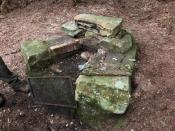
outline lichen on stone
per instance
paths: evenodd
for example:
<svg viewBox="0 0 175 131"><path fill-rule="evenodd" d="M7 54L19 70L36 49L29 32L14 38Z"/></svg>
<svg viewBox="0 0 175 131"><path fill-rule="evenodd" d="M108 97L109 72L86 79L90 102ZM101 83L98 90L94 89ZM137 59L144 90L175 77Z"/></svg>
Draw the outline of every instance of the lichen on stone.
<svg viewBox="0 0 175 131"><path fill-rule="evenodd" d="M120 77L122 76L113 76L115 77L109 76L86 76L80 75L77 80L76 83L77 87L76 85L75 99L81 103L82 102L89 102L84 98L88 97L90 101L96 100L99 107L103 110L104 110L118 114L123 114L129 104L130 94L130 78L126 76ZM78 96L84 96L83 99L80 97Z"/></svg>
<svg viewBox="0 0 175 131"><path fill-rule="evenodd" d="M49 47L46 41L43 41L36 40L32 41L28 41L22 44L21 45L21 51L23 55L24 59L24 60L27 66L27 69L30 70L34 68L43 68L48 66L52 62L53 58L52 54L48 51L48 47Z"/></svg>

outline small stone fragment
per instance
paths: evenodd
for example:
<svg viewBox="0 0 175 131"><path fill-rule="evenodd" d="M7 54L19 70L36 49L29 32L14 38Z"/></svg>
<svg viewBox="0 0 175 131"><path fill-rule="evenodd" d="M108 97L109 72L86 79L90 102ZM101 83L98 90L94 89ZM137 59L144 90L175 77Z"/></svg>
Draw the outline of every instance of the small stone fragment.
<svg viewBox="0 0 175 131"><path fill-rule="evenodd" d="M26 114L22 111L20 111L19 115L20 117L24 117L25 115Z"/></svg>
<svg viewBox="0 0 175 131"><path fill-rule="evenodd" d="M59 68L61 67L57 64L54 64L50 66L50 68L53 72L57 73L61 73L63 71Z"/></svg>
<svg viewBox="0 0 175 131"><path fill-rule="evenodd" d="M67 34L72 37L77 37L82 35L84 31L82 30L84 29L79 29L76 23L74 22L76 21L68 21L70 22L65 22L67 23L63 24L61 29Z"/></svg>
<svg viewBox="0 0 175 131"><path fill-rule="evenodd" d="M91 31L86 31L85 36L86 37L92 37L97 35L98 34Z"/></svg>
<svg viewBox="0 0 175 131"><path fill-rule="evenodd" d="M86 60L87 60L93 55L91 53L86 51L87 52L82 52L81 55L82 58Z"/></svg>
<svg viewBox="0 0 175 131"><path fill-rule="evenodd" d="M73 125L74 123L75 122L70 122L70 125Z"/></svg>

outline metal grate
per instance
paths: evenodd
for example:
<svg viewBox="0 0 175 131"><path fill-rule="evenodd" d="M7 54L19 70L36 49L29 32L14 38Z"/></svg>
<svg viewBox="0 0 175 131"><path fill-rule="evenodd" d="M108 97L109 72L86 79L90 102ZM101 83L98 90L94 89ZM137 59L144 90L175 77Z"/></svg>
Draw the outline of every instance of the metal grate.
<svg viewBox="0 0 175 131"><path fill-rule="evenodd" d="M28 78L32 93L33 97L34 103L38 104L51 105L63 107L74 108L76 108L76 102L74 96L75 95L74 90L72 86L72 82L71 78L62 76L53 76L51 77L30 77Z"/></svg>

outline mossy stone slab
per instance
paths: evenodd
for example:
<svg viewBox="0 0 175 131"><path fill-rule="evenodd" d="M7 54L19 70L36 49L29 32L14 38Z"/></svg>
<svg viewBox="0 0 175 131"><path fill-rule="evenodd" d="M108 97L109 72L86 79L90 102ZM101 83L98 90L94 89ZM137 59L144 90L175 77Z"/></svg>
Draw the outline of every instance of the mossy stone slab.
<svg viewBox="0 0 175 131"><path fill-rule="evenodd" d="M74 22L76 21L70 21L65 23L64 23L61 28L66 34L74 38L75 37L77 37L81 35L81 33L82 35L84 31L82 30L84 29L79 29L76 23Z"/></svg>
<svg viewBox="0 0 175 131"><path fill-rule="evenodd" d="M106 53L105 57L99 54L98 53L93 55L89 60L85 66L84 70L83 70L82 74L92 76L92 75L96 75L115 76L131 76L135 66L137 50L137 45L134 43L132 47L128 52L124 54L112 52L107 52L107 55Z"/></svg>
<svg viewBox="0 0 175 131"><path fill-rule="evenodd" d="M91 31L86 31L85 35L85 39L86 38L97 36L97 33L95 33Z"/></svg>
<svg viewBox="0 0 175 131"><path fill-rule="evenodd" d="M58 36L60 37L50 38L46 41L37 40L29 41L25 42L21 44L21 51L24 58L25 63L27 67L27 71L28 73L32 71L32 74L35 73L41 72L51 64L54 62L56 56L59 56L51 50L49 49L54 46L68 43L73 42L76 40L74 39L69 36ZM64 55L67 56L68 54Z"/></svg>
<svg viewBox="0 0 175 131"><path fill-rule="evenodd" d="M128 33L126 34L121 38L116 37L114 38L105 37L101 38L101 43L100 41L101 45L102 45L111 50L118 53L125 53L130 49L132 48L132 42L133 44L132 36Z"/></svg>
<svg viewBox="0 0 175 131"><path fill-rule="evenodd" d="M88 24L95 24L96 26L96 28L101 36L107 36L112 37L116 35L120 30L122 25L122 20L121 18L111 17L98 15L90 14L80 14L76 16L75 15L74 20L78 23L79 21L81 26L86 26L81 24L83 23ZM94 29L93 27L92 29Z"/></svg>
<svg viewBox="0 0 175 131"><path fill-rule="evenodd" d="M100 109L97 105L94 104L95 102L96 101L89 103L78 103L78 107L76 111L76 113L81 120L82 121L87 124L93 128L97 130L99 130L104 122L109 118L110 118L111 113L108 112Z"/></svg>
<svg viewBox="0 0 175 131"><path fill-rule="evenodd" d="M108 112L118 114L124 114L129 104L130 96L131 98L130 93L131 88L130 85L130 77L126 76L88 76L80 75L77 80L76 83L75 99L80 103L94 103L94 106L96 106L100 107L100 109Z"/></svg>
<svg viewBox="0 0 175 131"><path fill-rule="evenodd" d="M35 41L29 41L25 42L22 44L21 45L21 51L24 58L24 60L27 66L28 71L32 69L33 68L43 68L47 66L52 62L53 56L50 52L49 54L48 48L49 46L47 42L45 41L33 40Z"/></svg>
<svg viewBox="0 0 175 131"><path fill-rule="evenodd" d="M119 34L118 32L118 35L112 38L110 37L102 37L98 35L98 34L91 31L86 31L85 36L87 38L92 38L94 37L98 39L98 44L112 51L112 52L121 53L125 53L132 48L133 40L133 36L129 33L126 31L122 29L121 30Z"/></svg>

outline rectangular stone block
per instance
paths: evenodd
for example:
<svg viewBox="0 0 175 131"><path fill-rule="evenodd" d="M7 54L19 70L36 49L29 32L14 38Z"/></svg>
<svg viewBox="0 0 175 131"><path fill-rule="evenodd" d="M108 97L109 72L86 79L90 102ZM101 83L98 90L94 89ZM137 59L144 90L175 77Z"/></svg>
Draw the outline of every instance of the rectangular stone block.
<svg viewBox="0 0 175 131"><path fill-rule="evenodd" d="M28 71L29 71L33 68L43 68L48 66L52 61L53 56L50 52L49 54L48 48L49 46L47 42L45 41L33 40L35 41L29 41L25 42L22 44L21 45L21 51L24 58L24 60L27 66Z"/></svg>
<svg viewBox="0 0 175 131"><path fill-rule="evenodd" d="M65 43L60 43L56 45L52 46L49 47L49 49L53 54L58 56L59 55L63 55L63 54L78 50L79 48L80 50L81 46L78 40L70 40L72 41L63 42Z"/></svg>
<svg viewBox="0 0 175 131"><path fill-rule="evenodd" d="M75 99L80 103L85 104L91 103L91 105L95 107L97 106L103 110L108 112L118 114L124 114L129 104L130 96L131 85L130 84L130 77L124 76L88 76L80 75L77 80L76 83Z"/></svg>
<svg viewBox="0 0 175 131"><path fill-rule="evenodd" d="M47 67L54 62L56 56L68 54L65 53L69 53L77 50L81 48L81 44L78 43L80 42L68 36L59 36L61 37L53 38L52 38L46 41L37 40L29 41L25 42L21 44L21 51L24 58L24 60L27 66L27 72L28 72L34 69L36 71L40 70Z"/></svg>
<svg viewBox="0 0 175 131"><path fill-rule="evenodd" d="M83 27L84 29L89 30L94 32L94 28L95 29L95 33L98 33L103 36L108 36L112 37L116 36L116 34L120 31L122 24L122 19L120 18L110 17L97 15L89 14L81 14L76 16L75 15L74 19L78 25L79 27Z"/></svg>

